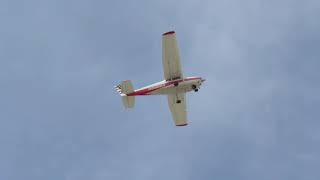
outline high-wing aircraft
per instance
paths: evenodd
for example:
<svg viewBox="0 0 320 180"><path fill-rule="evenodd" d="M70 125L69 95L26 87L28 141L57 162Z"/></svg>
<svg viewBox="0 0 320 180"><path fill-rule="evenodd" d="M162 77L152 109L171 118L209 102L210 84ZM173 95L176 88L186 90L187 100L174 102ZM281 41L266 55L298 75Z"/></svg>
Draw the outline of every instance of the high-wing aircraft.
<svg viewBox="0 0 320 180"><path fill-rule="evenodd" d="M206 80L200 77L184 77L182 72L181 67L179 52L178 46L176 38L176 34L173 30L162 34L162 59L164 74L164 80L136 90L134 90L133 86L130 80L121 81L123 82L115 87L122 97L123 103L126 108L133 108L135 101L135 96L150 95L167 95L168 103L176 126L185 126L189 123L187 122L186 99L186 92L193 91L197 92L201 85L204 81Z"/></svg>

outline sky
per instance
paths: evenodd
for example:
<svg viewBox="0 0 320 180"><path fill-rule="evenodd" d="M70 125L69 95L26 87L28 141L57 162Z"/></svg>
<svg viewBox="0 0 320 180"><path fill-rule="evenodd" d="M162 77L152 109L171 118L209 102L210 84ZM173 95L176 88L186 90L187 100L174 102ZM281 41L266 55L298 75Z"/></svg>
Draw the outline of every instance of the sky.
<svg viewBox="0 0 320 180"><path fill-rule="evenodd" d="M278 1L248 0L239 1L231 0L219 1L215 0L137 1L67 0L29 0L0 0L0 180L89 180L140 180L149 179L160 180L205 179L278 180L289 179L318 180L320 163L320 82L320 2L315 0L282 0ZM119 94L112 87L129 78L137 88L162 80L163 76L161 57L161 33L176 30L184 76L200 76L206 79L198 93L188 93L187 98L189 126L175 128L165 96L137 97L134 109L124 110Z"/></svg>

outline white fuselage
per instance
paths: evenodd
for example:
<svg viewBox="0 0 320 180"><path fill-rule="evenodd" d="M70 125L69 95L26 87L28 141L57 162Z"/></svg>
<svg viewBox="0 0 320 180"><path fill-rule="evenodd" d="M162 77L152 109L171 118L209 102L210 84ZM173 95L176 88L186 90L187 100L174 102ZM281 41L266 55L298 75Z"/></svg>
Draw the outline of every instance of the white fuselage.
<svg viewBox="0 0 320 180"><path fill-rule="evenodd" d="M126 95L129 96L148 95L159 95L170 94L185 93L190 91L199 89L199 86L200 88L202 82L206 80L200 77L187 77L182 79L168 80L164 80L136 90L133 92L129 94Z"/></svg>

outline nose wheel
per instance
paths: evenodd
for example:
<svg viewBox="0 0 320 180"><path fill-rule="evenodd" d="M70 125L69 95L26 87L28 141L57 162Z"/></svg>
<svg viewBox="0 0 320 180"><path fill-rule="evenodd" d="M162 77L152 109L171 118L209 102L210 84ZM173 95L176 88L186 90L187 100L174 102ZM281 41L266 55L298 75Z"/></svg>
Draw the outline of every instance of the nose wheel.
<svg viewBox="0 0 320 180"><path fill-rule="evenodd" d="M193 85L191 86L194 91L197 92L198 92L198 89L196 85Z"/></svg>

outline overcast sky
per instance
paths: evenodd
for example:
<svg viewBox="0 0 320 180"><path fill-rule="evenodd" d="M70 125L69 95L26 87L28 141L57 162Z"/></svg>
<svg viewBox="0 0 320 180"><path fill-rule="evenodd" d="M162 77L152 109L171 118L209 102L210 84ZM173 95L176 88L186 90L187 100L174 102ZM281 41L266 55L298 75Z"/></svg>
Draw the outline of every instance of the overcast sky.
<svg viewBox="0 0 320 180"><path fill-rule="evenodd" d="M205 179L278 180L289 179L318 180L320 176L320 39L320 2L316 0L241 0L206 0L202 1L182 0L141 1L65 0L0 0L0 180L125 180L160 180ZM201 76L207 79L198 93L188 93L187 98L189 126L175 128L167 103L165 96L137 97L135 109L125 110L119 96L113 87L125 79L131 79L136 88L162 80L163 76L161 57L161 33L176 30L180 49L183 72L185 76Z"/></svg>

